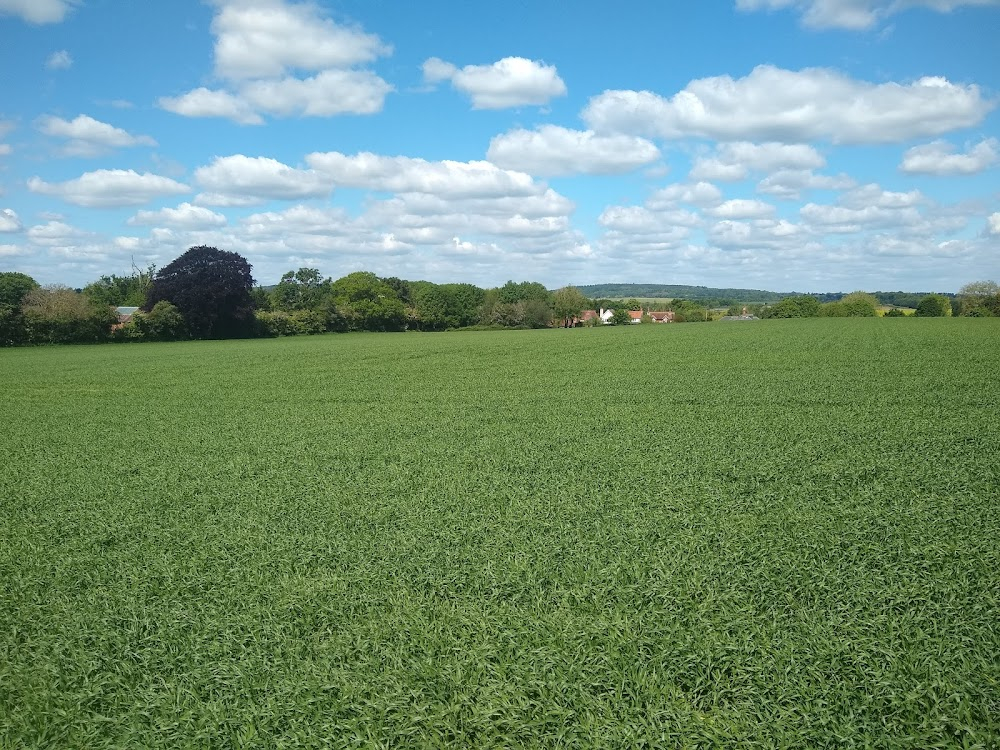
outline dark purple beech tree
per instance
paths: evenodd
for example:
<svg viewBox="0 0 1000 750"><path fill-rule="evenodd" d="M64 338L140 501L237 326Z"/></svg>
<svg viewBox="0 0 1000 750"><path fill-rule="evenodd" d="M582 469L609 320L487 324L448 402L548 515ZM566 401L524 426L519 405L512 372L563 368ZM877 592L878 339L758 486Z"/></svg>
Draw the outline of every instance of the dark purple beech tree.
<svg viewBox="0 0 1000 750"><path fill-rule="evenodd" d="M253 302L251 296L254 280L251 275L252 266L239 254L207 246L197 246L192 248L157 272L152 281L143 309L149 312L157 302L166 301L174 305L182 315L191 337L201 339L239 338L252 335L254 328Z"/></svg>

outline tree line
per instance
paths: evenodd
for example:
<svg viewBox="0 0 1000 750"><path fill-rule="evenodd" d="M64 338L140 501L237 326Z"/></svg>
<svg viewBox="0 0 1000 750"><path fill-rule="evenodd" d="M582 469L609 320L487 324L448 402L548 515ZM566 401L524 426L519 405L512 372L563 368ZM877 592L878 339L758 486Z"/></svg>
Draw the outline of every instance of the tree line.
<svg viewBox="0 0 1000 750"><path fill-rule="evenodd" d="M79 290L57 285L43 287L25 273L0 272L0 346L115 341L153 341L287 336L350 331L438 331L461 328L540 328L577 325L584 310L614 309L611 324L631 324L630 311L672 310L676 322L712 321L713 311L701 301L678 299L643 306L637 299L592 299L572 285L551 292L542 283L509 281L501 287L486 289L466 283L438 284L426 281L411 281L359 271L335 280L310 267L286 272L275 286L265 288L255 284L251 265L240 254L198 245L162 268L134 269L129 276L106 275ZM826 303L811 295L788 296L774 304L752 305L748 311L761 318L875 316L879 301L873 294L856 292ZM1000 316L1000 288L992 281L968 283L957 296L927 295L916 306L916 315ZM139 309L125 321L115 309L125 306ZM728 313L740 316L743 308L734 304Z"/></svg>

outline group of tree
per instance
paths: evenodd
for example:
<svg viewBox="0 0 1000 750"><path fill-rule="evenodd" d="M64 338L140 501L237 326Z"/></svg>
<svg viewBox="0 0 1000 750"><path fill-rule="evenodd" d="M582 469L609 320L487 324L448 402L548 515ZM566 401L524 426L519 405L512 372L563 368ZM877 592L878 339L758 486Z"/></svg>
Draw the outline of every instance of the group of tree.
<svg viewBox="0 0 1000 750"><path fill-rule="evenodd" d="M126 276L107 275L77 291L63 286L41 286L24 273L0 273L0 346L28 344L150 340L207 339L280 336L349 331L436 331L470 327L537 328L577 325L584 310L613 309L611 324L632 324L635 311L672 310L676 322L709 321L713 314L703 300L679 298L642 304L637 299L589 298L578 288L570 286L551 291L537 281L509 282L489 290L470 284L438 284L426 281L411 281L359 271L338 279L324 278L316 268L303 268L288 272L270 289L255 285L250 264L239 254L204 246L194 247L158 271L154 265ZM856 292L824 302L816 295L788 295L774 303L751 305L749 311L762 318L876 316L880 301L873 293ZM992 281L967 284L956 296L926 295L916 304L916 315L1000 316L1000 288ZM115 309L123 306L139 309L125 322ZM740 315L742 306L732 305L730 313Z"/></svg>

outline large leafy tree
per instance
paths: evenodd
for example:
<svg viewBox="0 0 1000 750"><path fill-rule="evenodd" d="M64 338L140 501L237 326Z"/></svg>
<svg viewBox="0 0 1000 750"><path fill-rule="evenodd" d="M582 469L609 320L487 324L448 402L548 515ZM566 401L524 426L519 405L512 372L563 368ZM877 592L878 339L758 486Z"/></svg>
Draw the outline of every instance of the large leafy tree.
<svg viewBox="0 0 1000 750"><path fill-rule="evenodd" d="M85 287L82 291L90 299L97 304L116 307L121 306L134 306L139 307L144 304L156 268L152 264L145 270L134 269L133 273L129 276L105 275Z"/></svg>
<svg viewBox="0 0 1000 750"><path fill-rule="evenodd" d="M194 338L229 338L249 335L253 329L253 305L251 293L254 283L251 273L252 268L245 258L236 253L205 246L193 247L159 271L153 280L143 309L150 312L157 302L168 301L176 307L183 317L188 330Z"/></svg>
<svg viewBox="0 0 1000 750"><path fill-rule="evenodd" d="M22 309L22 304L28 294L39 287L38 283L31 277L25 274L17 272L0 272L0 346L8 346L21 343L25 340L27 334Z"/></svg>
<svg viewBox="0 0 1000 750"><path fill-rule="evenodd" d="M951 313L951 304L948 298L939 294L931 294L924 297L916 307L915 316L920 317L945 317Z"/></svg>
<svg viewBox="0 0 1000 750"><path fill-rule="evenodd" d="M337 307L346 317L350 328L356 330L385 331L401 330L405 323L405 309L395 290L371 272L355 272L336 280L331 287L331 296Z"/></svg>
<svg viewBox="0 0 1000 750"><path fill-rule="evenodd" d="M1000 285L990 280L967 283L958 292L958 306L960 314L968 316L977 316L981 317L1000 316Z"/></svg>
<svg viewBox="0 0 1000 750"><path fill-rule="evenodd" d="M579 289L573 286L567 286L556 290L553 296L554 312L556 317L561 320L562 325L567 326L572 325L573 319L577 318L586 307L588 303L587 299Z"/></svg>
<svg viewBox="0 0 1000 750"><path fill-rule="evenodd" d="M276 310L288 311L314 309L318 308L330 289L331 279L323 279L318 269L310 268L301 268L296 271L288 271L282 277L279 283L273 290L271 294L271 303Z"/></svg>
<svg viewBox="0 0 1000 750"><path fill-rule="evenodd" d="M84 295L64 286L51 286L34 289L26 295L22 308L29 341L36 343L91 343L106 340L117 317L111 307L91 300Z"/></svg>

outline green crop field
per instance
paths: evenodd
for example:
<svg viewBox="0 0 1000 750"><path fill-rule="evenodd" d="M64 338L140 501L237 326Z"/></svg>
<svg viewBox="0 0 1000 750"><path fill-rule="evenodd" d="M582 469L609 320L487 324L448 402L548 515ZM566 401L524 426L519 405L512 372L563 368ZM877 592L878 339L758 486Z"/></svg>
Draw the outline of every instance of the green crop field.
<svg viewBox="0 0 1000 750"><path fill-rule="evenodd" d="M557 747L999 747L1000 719L1000 321L987 319L809 319L805 320L510 332L345 335L267 340L0 350L0 748Z"/></svg>

